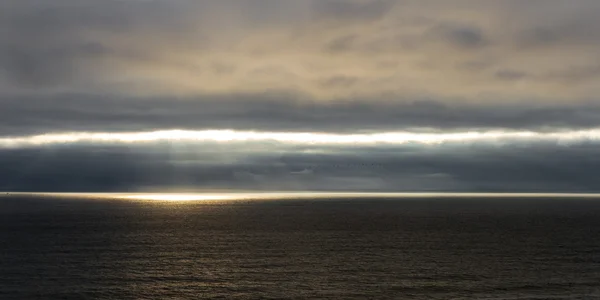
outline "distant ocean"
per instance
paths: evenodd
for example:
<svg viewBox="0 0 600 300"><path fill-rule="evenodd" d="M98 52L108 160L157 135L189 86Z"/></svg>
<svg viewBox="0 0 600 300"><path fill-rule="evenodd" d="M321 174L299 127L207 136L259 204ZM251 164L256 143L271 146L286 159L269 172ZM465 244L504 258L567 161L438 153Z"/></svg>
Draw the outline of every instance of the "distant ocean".
<svg viewBox="0 0 600 300"><path fill-rule="evenodd" d="M48 196L0 196L0 299L524 299L600 299L600 198L550 198L438 197L416 198L351 197L269 200L142 201L133 199L87 198Z"/></svg>

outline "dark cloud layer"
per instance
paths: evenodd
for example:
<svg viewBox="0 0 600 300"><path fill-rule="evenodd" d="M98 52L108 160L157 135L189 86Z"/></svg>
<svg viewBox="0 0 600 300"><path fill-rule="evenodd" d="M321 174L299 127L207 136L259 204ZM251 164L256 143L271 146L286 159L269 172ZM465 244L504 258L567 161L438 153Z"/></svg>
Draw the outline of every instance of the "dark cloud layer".
<svg viewBox="0 0 600 300"><path fill-rule="evenodd" d="M597 182L600 178L596 171L600 166L597 144L581 144L568 147L528 143L498 147L454 145L443 147L412 146L388 148L358 148L340 153L335 151L319 154L294 150L246 154L220 148L215 150L219 155L235 158L228 162L211 161L216 155L209 151L199 154L190 148L167 155L164 146L145 147L95 146L77 146L22 150L1 150L0 155L0 189L22 191L70 191L87 192L110 191L143 191L147 189L169 190L178 189L192 190L215 189L304 190L391 191L438 191L555 192L599 192ZM204 144L203 149L211 148Z"/></svg>
<svg viewBox="0 0 600 300"><path fill-rule="evenodd" d="M5 136L37 134L47 132L86 131L149 131L165 129L222 129L284 131L368 132L413 130L454 131L498 129L503 130L573 130L600 126L600 106L593 103L565 105L528 105L500 104L478 105L458 104L452 105L429 100L374 102L363 100L323 103L306 103L293 96L273 94L260 96L256 95L209 96L201 98L124 98L118 96L72 94L51 96L16 96L0 98L0 134Z"/></svg>

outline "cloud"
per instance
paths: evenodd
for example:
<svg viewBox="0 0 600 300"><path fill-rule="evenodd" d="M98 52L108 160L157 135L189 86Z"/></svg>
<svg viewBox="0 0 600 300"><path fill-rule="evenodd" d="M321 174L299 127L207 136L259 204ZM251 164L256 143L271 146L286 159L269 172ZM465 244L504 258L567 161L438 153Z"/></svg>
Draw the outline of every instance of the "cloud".
<svg viewBox="0 0 600 300"><path fill-rule="evenodd" d="M318 16L324 19L339 19L347 21L368 21L377 20L383 17L392 8L396 1L384 0L360 1L328 0L322 1L313 1L313 8L317 13Z"/></svg>
<svg viewBox="0 0 600 300"><path fill-rule="evenodd" d="M484 47L487 43L487 40L482 30L476 27L453 24L440 24L430 29L429 34L436 38L438 38L452 45L464 49Z"/></svg>
<svg viewBox="0 0 600 300"><path fill-rule="evenodd" d="M312 190L347 191L470 191L493 192L505 191L540 192L570 192L577 191L598 192L596 169L600 167L596 143L584 143L562 146L550 143L524 142L510 145L465 145L460 143L441 146L381 146L338 149L334 147L286 148L265 148L252 154L229 150L233 148L207 144L179 144L167 152L167 145L144 145L124 147L113 145L87 145L51 147L23 150L0 150L0 189L27 191L121 191L142 192L147 189L170 190L236 189L308 191ZM222 157L227 160L215 160L216 153Z"/></svg>
<svg viewBox="0 0 600 300"><path fill-rule="evenodd" d="M139 132L175 129L193 130L226 129L247 131L312 132L349 134L407 130L416 133L472 132L485 130L556 132L600 127L599 85L600 2L593 0L472 1L414 0L232 0L212 1L56 0L0 1L0 138L59 132ZM503 187L527 190L542 189L593 190L594 150L581 143L570 146L519 141L512 145L477 147L443 145L433 149L402 147L391 150L384 147L366 149L350 146L331 148L293 148L298 145L246 145L235 155L213 145L197 156L173 159L168 154L187 145L155 149L136 145L129 149L114 146L69 144L54 148L0 150L2 186L8 189L41 190L50 189L125 190L137 187L182 185L212 187L307 189L398 189L495 190ZM347 167L337 169L330 161Z"/></svg>
<svg viewBox="0 0 600 300"><path fill-rule="evenodd" d="M9 75L12 81L25 86L36 86L57 84L65 80L74 80L76 64L76 60L87 59L106 54L106 49L100 44L88 43L90 44L66 45L56 45L34 46L31 48L21 45L16 46L12 45L5 46L1 51L2 60L0 63L3 67L4 71Z"/></svg>
<svg viewBox="0 0 600 300"><path fill-rule="evenodd" d="M524 130L547 131L573 130L600 127L600 106L592 102L584 103L545 105L535 104L451 104L429 100L397 101L393 100L373 102L368 99L356 99L343 102L321 102L305 103L301 96L274 93L259 95L218 95L186 98L170 97L127 97L111 95L66 94L27 96L19 95L0 97L0 135L11 136L77 131L82 132L129 132L174 129L199 130L208 129L225 129L271 131L316 132L375 132L390 131L445 132L479 130ZM352 84L342 79L327 84Z"/></svg>
<svg viewBox="0 0 600 300"><path fill-rule="evenodd" d="M26 1L9 0L1 4L0 58L1 80L5 91L56 89L74 92L107 90L126 95L189 95L256 93L280 91L305 95L311 101L333 101L360 96L377 101L384 95L395 95L399 100L420 97L432 97L440 101L484 101L488 94L518 102L525 98L534 101L581 101L597 96L595 58L599 47L597 13L599 6L594 1L578 0L565 5L561 1L537 2L456 1L452 6L442 1L333 0L323 1L252 1L227 0L218 2L196 1ZM483 69L455 68L475 61L489 66ZM345 84L323 84L338 78L353 78ZM506 70L519 70L519 86L515 89L516 73L509 74Z"/></svg>
<svg viewBox="0 0 600 300"><path fill-rule="evenodd" d="M524 78L528 75L524 72L519 71L515 70L500 70L495 73L496 77L502 80L506 80L510 81L523 79Z"/></svg>

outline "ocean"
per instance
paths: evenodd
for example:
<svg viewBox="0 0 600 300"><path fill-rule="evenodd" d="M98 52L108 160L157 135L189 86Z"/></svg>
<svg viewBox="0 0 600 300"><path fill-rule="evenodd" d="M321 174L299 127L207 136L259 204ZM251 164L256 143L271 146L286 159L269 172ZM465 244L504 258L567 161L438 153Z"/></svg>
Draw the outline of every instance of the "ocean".
<svg viewBox="0 0 600 300"><path fill-rule="evenodd" d="M71 197L32 195L0 196L0 299L600 299L600 198L514 197L404 197L400 198L370 197L305 198L184 201L141 200L104 197Z"/></svg>

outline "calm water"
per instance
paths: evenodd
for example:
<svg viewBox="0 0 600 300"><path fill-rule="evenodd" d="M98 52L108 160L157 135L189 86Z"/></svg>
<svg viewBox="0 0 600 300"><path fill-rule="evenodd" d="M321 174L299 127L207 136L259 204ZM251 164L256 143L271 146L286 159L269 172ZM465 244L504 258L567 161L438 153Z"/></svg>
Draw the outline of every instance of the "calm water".
<svg viewBox="0 0 600 300"><path fill-rule="evenodd" d="M600 199L366 199L251 201L160 202L154 201L68 199L18 196L11 198L4 196L0 201L0 299L308 299L600 299Z"/></svg>

